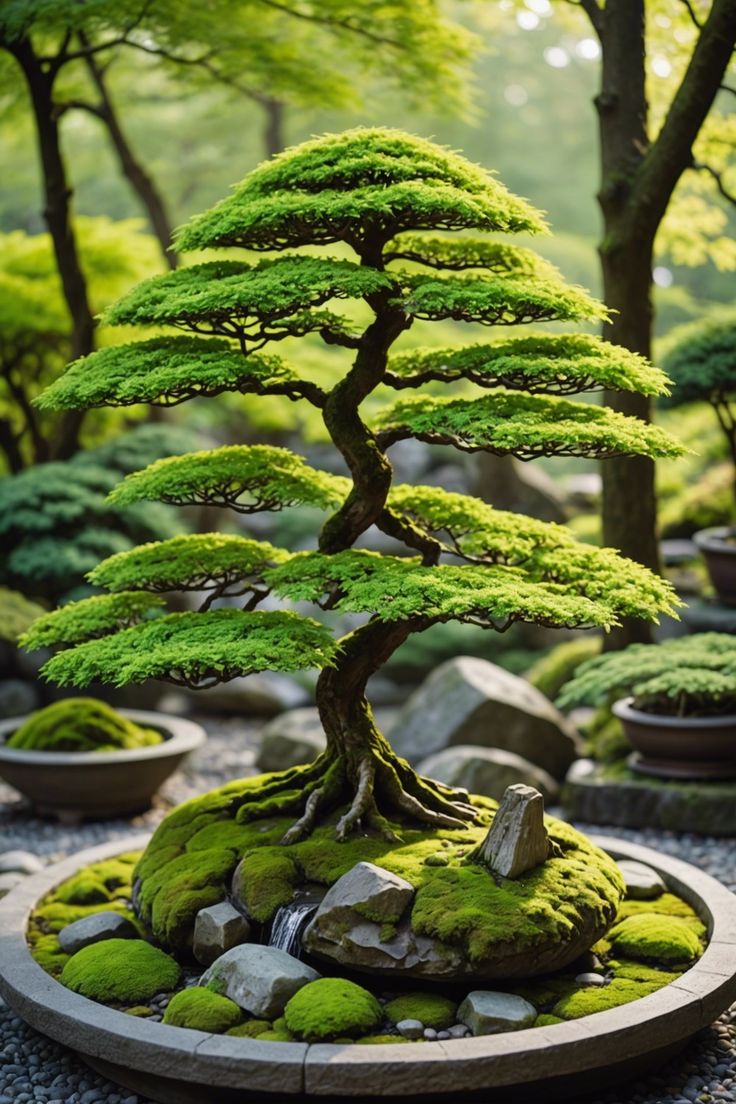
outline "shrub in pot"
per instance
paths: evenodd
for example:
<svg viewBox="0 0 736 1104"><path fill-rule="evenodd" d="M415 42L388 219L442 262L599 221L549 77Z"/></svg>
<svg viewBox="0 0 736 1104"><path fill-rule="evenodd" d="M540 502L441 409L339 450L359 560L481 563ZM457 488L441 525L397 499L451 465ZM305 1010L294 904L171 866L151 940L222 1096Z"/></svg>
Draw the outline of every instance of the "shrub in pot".
<svg viewBox="0 0 736 1104"><path fill-rule="evenodd" d="M712 407L727 445L733 469L731 477L732 492L736 484L736 314L684 326L672 335L670 345L663 358L663 363L675 386L667 404L676 405L697 401L707 401ZM721 601L728 605L736 605L736 531L733 526L717 526L697 532L693 538L704 556L712 583Z"/></svg>
<svg viewBox="0 0 736 1104"><path fill-rule="evenodd" d="M636 751L628 761L637 771L665 778L702 779L736 777L736 647L731 634L704 633L671 639L655 645L633 645L619 652L607 653L583 663L557 699L561 709L585 705L597 707L610 706Z"/></svg>

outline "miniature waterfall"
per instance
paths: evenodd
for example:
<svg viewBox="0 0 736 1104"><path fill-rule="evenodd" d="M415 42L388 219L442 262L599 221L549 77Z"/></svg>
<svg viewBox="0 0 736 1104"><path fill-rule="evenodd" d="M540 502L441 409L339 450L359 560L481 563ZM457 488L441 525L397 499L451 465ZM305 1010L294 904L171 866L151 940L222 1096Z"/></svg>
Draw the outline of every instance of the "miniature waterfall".
<svg viewBox="0 0 736 1104"><path fill-rule="evenodd" d="M276 947L297 958L301 957L302 948L300 936L302 931L312 914L316 911L317 905L313 902L302 902L290 903L279 908L273 920L269 942L269 946Z"/></svg>

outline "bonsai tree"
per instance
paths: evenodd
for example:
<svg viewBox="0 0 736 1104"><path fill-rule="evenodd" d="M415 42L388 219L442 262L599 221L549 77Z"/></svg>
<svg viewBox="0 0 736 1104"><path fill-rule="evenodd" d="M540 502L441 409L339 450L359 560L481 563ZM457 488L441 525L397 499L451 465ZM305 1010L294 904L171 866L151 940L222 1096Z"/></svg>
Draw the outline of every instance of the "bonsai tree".
<svg viewBox="0 0 736 1104"><path fill-rule="evenodd" d="M634 708L646 713L682 717L711 717L736 714L736 666L733 636L720 633L701 633L668 640L656 645L633 645L622 651L599 656L585 662L562 690L557 702L564 709L580 706L606 707L625 694L632 696Z"/></svg>
<svg viewBox="0 0 736 1104"><path fill-rule="evenodd" d="M733 489L736 494L736 316L730 316L687 325L677 329L673 334L662 361L675 386L667 405L674 406L695 401L705 401L712 406L726 442L730 459L734 468Z"/></svg>
<svg viewBox="0 0 736 1104"><path fill-rule="evenodd" d="M653 620L674 604L669 584L611 550L581 545L564 528L496 510L475 499L433 487L394 486L388 449L404 437L529 460L541 456L675 456L680 447L662 431L590 402L571 401L567 395L605 388L655 395L666 391L666 377L637 355L587 335L534 335L442 349L392 351L415 320L447 320L505 327L528 323L599 320L605 309L529 250L486 236L451 236L444 231L539 232L545 227L539 214L480 168L433 144L392 130L363 129L310 141L259 167L226 199L182 229L175 244L182 251L231 247L281 255L260 260L213 260L145 281L106 312L109 324L153 326L159 337L100 350L77 362L41 396L40 407L57 410L148 403L166 406L227 391L282 396L315 406L351 478L316 470L290 451L261 445L233 446L166 459L126 478L110 495L115 506L151 499L226 507L244 514L305 503L328 511L315 551L295 553L237 535L198 534L146 545L110 556L89 577L110 592L57 610L38 621L26 636L26 646L59 645L44 672L60 684L82 686L94 680L121 685L154 677L197 688L265 669L320 668L316 697L328 747L316 762L223 792L222 801L241 824L264 815L293 818L283 842L293 843L338 809L337 839L359 827L395 841L397 824L460 828L478 812L466 796L416 774L377 730L366 694L367 681L410 635L451 619L501 632L517 621L567 628L610 627L623 615ZM330 390L320 387L272 351L309 335L345 350L345 374ZM359 626L336 641L325 625L290 609L257 609L266 594L365 617ZM352 547L372 525L407 546L404 558ZM166 614L162 594L180 589L204 592L200 611ZM379 385L412 393L368 417L364 404ZM453 385L449 395L422 390L425 384ZM314 248L338 244L339 258ZM160 335L161 326L186 332Z"/></svg>

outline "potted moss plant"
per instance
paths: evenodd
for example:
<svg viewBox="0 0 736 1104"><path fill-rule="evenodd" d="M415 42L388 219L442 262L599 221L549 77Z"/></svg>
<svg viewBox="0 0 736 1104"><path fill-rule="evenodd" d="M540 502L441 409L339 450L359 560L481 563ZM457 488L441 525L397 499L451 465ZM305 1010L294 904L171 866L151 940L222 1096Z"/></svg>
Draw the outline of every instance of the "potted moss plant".
<svg viewBox="0 0 736 1104"><path fill-rule="evenodd" d="M29 800L36 811L69 820L136 813L149 807L153 794L186 756L204 742L205 731L193 722L156 713L135 710L117 711L101 700L81 698L64 698L28 716L0 720L0 776Z"/></svg>
<svg viewBox="0 0 736 1104"><path fill-rule="evenodd" d="M668 403L672 406L695 401L705 401L712 406L727 446L729 457L733 465L732 484L736 491L736 316L727 316L684 326L673 334L670 346L663 358L663 364L675 385ZM694 541L704 556L711 581L720 600L727 605L736 606L736 531L733 526L719 526L695 532Z"/></svg>
<svg viewBox="0 0 736 1104"><path fill-rule="evenodd" d="M656 645L633 645L620 652L607 653L583 663L557 699L562 709L585 705L599 707L608 705L623 725L627 738L635 750L628 760L633 769L656 777L684 779L720 779L736 777L736 646L730 634L704 633L672 639Z"/></svg>

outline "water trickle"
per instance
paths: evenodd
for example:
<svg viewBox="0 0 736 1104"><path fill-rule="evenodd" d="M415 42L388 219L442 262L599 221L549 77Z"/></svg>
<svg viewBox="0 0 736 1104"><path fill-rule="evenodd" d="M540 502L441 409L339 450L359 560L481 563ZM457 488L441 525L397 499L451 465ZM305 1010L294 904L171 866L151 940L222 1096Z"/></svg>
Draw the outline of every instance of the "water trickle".
<svg viewBox="0 0 736 1104"><path fill-rule="evenodd" d="M299 959L302 953L301 934L308 921L316 910L317 906L314 902L293 902L279 908L273 920L269 941L269 946L275 947Z"/></svg>

